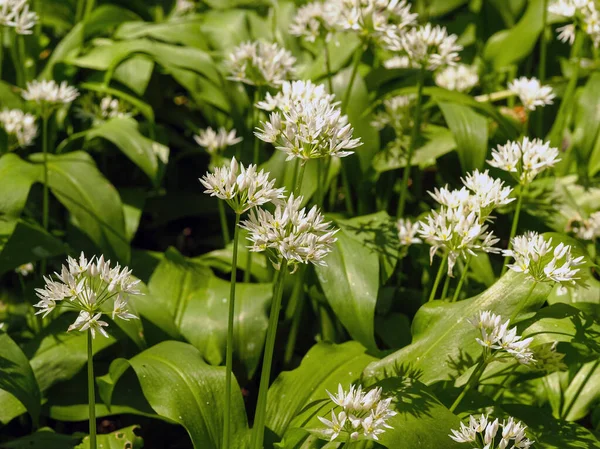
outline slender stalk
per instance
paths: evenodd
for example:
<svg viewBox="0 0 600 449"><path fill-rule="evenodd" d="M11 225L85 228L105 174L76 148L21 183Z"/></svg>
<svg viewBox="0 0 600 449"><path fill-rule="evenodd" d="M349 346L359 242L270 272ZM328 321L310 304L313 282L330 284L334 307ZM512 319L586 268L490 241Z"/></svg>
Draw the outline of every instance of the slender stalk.
<svg viewBox="0 0 600 449"><path fill-rule="evenodd" d="M49 227L49 196L48 173L48 139L49 141L48 124L49 118L48 114L44 112L42 115L42 123L43 121L42 132L43 158L43 187L42 210L42 220L43 228L47 231ZM41 274L43 277L46 273L46 259L42 259L40 266Z"/></svg>
<svg viewBox="0 0 600 449"><path fill-rule="evenodd" d="M29 79L27 67L27 57L26 53L25 48L24 36L15 34L15 43L17 46L22 72L22 86L20 87L25 87Z"/></svg>
<svg viewBox="0 0 600 449"><path fill-rule="evenodd" d="M328 88L330 93L333 93L332 74L330 56L330 54L327 42L323 39L324 50L325 60L326 75Z"/></svg>
<svg viewBox="0 0 600 449"><path fill-rule="evenodd" d="M322 201L323 189L323 164L321 159L318 159L317 162L318 163L317 168L317 189L316 194L315 203L320 206Z"/></svg>
<svg viewBox="0 0 600 449"><path fill-rule="evenodd" d="M306 164L301 161L299 161L299 165L298 169L295 173L294 177L295 179L293 185L293 192L295 196L298 196L301 192L302 185L306 167Z"/></svg>
<svg viewBox="0 0 600 449"><path fill-rule="evenodd" d="M467 272L468 274L468 269L472 259L472 258L471 254L467 259L466 263L463 269L459 282L452 298L451 302L456 302L462 289L463 284L466 278Z"/></svg>
<svg viewBox="0 0 600 449"><path fill-rule="evenodd" d="M428 301L429 302L433 301L440 282L445 269L448 258L448 254L446 253L445 253L440 264L430 295Z"/></svg>
<svg viewBox="0 0 600 449"><path fill-rule="evenodd" d="M84 21L88 21L87 20L91 14L95 6L95 0L86 0L86 6L83 19Z"/></svg>
<svg viewBox="0 0 600 449"><path fill-rule="evenodd" d="M96 449L96 429L95 406L95 387L93 361L93 352L92 348L93 340L92 335L90 330L87 331L87 347L88 357L87 364L88 386L89 423L90 449Z"/></svg>
<svg viewBox="0 0 600 449"><path fill-rule="evenodd" d="M265 345L265 349L260 381L259 390L253 429L253 442L252 447L255 449L263 449L264 433L265 423L266 417L267 393L269 385L278 321L280 311L285 277L287 270L287 260L283 259L281 263L275 284L272 304L270 314Z"/></svg>
<svg viewBox="0 0 600 449"><path fill-rule="evenodd" d="M258 86L254 92L254 97L252 119L252 127L258 127L259 123L259 110L256 106L256 103L260 100L261 94L261 90ZM249 252L247 255L246 264L246 268L244 272L243 280L244 284L250 282L252 265L253 253ZM253 164L257 166L259 162L260 148L260 140L257 136L253 136ZM252 130L251 133L252 136Z"/></svg>
<svg viewBox="0 0 600 449"><path fill-rule="evenodd" d="M0 80L2 80L2 71L4 59L4 30L1 26L0 29Z"/></svg>
<svg viewBox="0 0 600 449"><path fill-rule="evenodd" d="M221 227L224 244L226 246L230 241L230 235L229 231L224 203L220 200L218 202L218 207Z"/></svg>
<svg viewBox="0 0 600 449"><path fill-rule="evenodd" d="M237 267L239 236L239 226L241 214L236 213L234 234L233 247L232 266L230 282L230 292L228 312L228 325L226 351L226 381L225 404L225 411L223 431L223 448L230 448L231 419L231 393L232 387L233 365L234 326L235 310L235 301L236 285Z"/></svg>
<svg viewBox="0 0 600 449"><path fill-rule="evenodd" d="M322 208L324 203L328 187L329 175L332 159L330 156L325 158L324 175L321 195L319 197L317 205Z"/></svg>
<svg viewBox="0 0 600 449"><path fill-rule="evenodd" d="M519 194L511 228L509 240L509 248L512 247L512 239L515 237L518 225L522 204L524 194L528 186L522 184L520 188ZM511 257L506 256L504 260L503 267L501 272L501 276L505 274L508 268L508 263Z"/></svg>
<svg viewBox="0 0 600 449"><path fill-rule="evenodd" d="M417 139L419 135L421 120L422 100L425 75L425 68L422 68L419 73L417 88L417 99L414 118L414 124L411 135L406 164L403 175L402 184L397 212L397 217L400 218L404 216L407 192L411 169L412 160L414 153Z"/></svg>
<svg viewBox="0 0 600 449"><path fill-rule="evenodd" d="M446 276L445 279L442 290L442 295L441 293L440 299L444 300L447 296L448 291L450 282L450 276Z"/></svg>
<svg viewBox="0 0 600 449"><path fill-rule="evenodd" d="M348 213L352 216L354 215L354 206L352 201L351 190L347 170L343 160L340 161L342 182L345 191L344 198L346 209Z"/></svg>
<svg viewBox="0 0 600 449"><path fill-rule="evenodd" d="M546 35L548 8L548 0L544 0L543 5L542 22L543 24L540 42L539 78L540 82L543 85L546 79L547 43ZM544 108L538 108L536 127L537 136L541 138L543 131Z"/></svg>
<svg viewBox="0 0 600 449"><path fill-rule="evenodd" d="M82 20L84 11L85 9L85 0L77 0L76 11L76 16L75 14L76 22L80 22Z"/></svg>
<svg viewBox="0 0 600 449"><path fill-rule="evenodd" d="M302 265L298 271L294 280L294 285L286 313L286 318L291 318L292 322L285 349L284 358L284 366L289 366L293 356L297 339L300 324L304 307L303 294L304 277L306 268L306 265Z"/></svg>
<svg viewBox="0 0 600 449"><path fill-rule="evenodd" d="M484 358L478 364L467 382L467 383L459 395L449 409L453 413L464 398L468 391L469 391L476 385L484 371L487 364Z"/></svg>
<svg viewBox="0 0 600 449"><path fill-rule="evenodd" d="M342 106L342 110L345 110L348 104L354 82L357 74L361 59L365 49L363 44L359 50L355 52L353 62L352 71L350 77L350 79L343 98L341 108Z"/></svg>
<svg viewBox="0 0 600 449"><path fill-rule="evenodd" d="M18 41L16 33L13 34L13 40L9 44L10 51L15 71L15 80L17 86L23 88L25 83L23 82L24 76L23 74L24 68L21 62L18 50L18 46L17 41Z"/></svg>

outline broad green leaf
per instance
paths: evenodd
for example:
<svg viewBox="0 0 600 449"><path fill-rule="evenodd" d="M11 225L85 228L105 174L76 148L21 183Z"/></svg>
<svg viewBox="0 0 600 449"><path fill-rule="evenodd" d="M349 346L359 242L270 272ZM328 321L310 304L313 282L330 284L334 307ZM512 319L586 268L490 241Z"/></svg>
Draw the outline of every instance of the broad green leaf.
<svg viewBox="0 0 600 449"><path fill-rule="evenodd" d="M169 151L168 148L144 136L139 132L137 122L131 118L113 118L91 129L86 136L86 140L90 140L99 137L107 140L111 142L116 146L135 164L146 174L155 185L159 184L162 172L161 167L167 164Z"/></svg>
<svg viewBox="0 0 600 449"><path fill-rule="evenodd" d="M210 10L202 15L203 22L201 26L201 32L212 48L225 52L230 50L235 46L251 39L248 21L248 16L253 11L237 9L231 10Z"/></svg>
<svg viewBox="0 0 600 449"><path fill-rule="evenodd" d="M199 33L201 26L197 19L188 20L180 22L149 23L145 22L128 22L121 24L112 37L117 40L130 40L144 38L146 37L167 43L174 44L178 44L189 47L202 49L208 52L209 49L203 36Z"/></svg>
<svg viewBox="0 0 600 449"><path fill-rule="evenodd" d="M517 62L523 59L531 53L543 28L543 11L545 0L531 0L525 13L519 22L512 29L499 31L488 39L483 50L483 58L487 61L492 64L495 69L500 69Z"/></svg>
<svg viewBox="0 0 600 449"><path fill-rule="evenodd" d="M484 167L488 144L488 127L487 120L467 106L451 103L440 102L439 106L451 131L452 131L456 143L456 147L463 172L470 172L476 169L481 169Z"/></svg>
<svg viewBox="0 0 600 449"><path fill-rule="evenodd" d="M125 221L125 229L128 241L130 241L134 238L139 226L147 195L147 192L141 188L126 188L122 189L119 189L119 194L123 203L123 209Z"/></svg>
<svg viewBox="0 0 600 449"><path fill-rule="evenodd" d="M97 439L96 443L98 448L105 449L142 449L144 445L143 439L134 432L139 431L139 426L135 425L112 432L108 434L103 434L97 435ZM86 436L83 440L81 444L76 447L76 449L90 449L90 443L89 436Z"/></svg>
<svg viewBox="0 0 600 449"><path fill-rule="evenodd" d="M374 317L379 285L379 255L369 247L349 236L343 228L337 235L337 239L332 252L326 259L327 266L316 266L315 270L322 288L328 301L336 315L353 338L370 349L376 350L377 346L374 338Z"/></svg>
<svg viewBox="0 0 600 449"><path fill-rule="evenodd" d="M507 318L517 312L528 312L534 310L543 304L550 290L549 286L543 284L537 285L530 296L531 282L525 280L525 276L510 271L484 292L472 298L454 303L435 301L422 306L417 313L413 322L413 340L412 344L370 365L365 371L367 378L377 378L393 376L395 372L419 372L418 378L427 385L443 380L449 380L462 374L457 367L463 360L476 359L481 353L481 348L475 339L477 335L476 330L467 320L482 310L489 310Z"/></svg>
<svg viewBox="0 0 600 449"><path fill-rule="evenodd" d="M564 416L567 421L577 421L586 417L597 403L600 398L600 359L584 364L577 372L571 381L567 389L563 393L565 408L568 413Z"/></svg>
<svg viewBox="0 0 600 449"><path fill-rule="evenodd" d="M15 87L4 81L0 80L0 98L2 106L11 109L22 109L24 101Z"/></svg>
<svg viewBox="0 0 600 449"><path fill-rule="evenodd" d="M442 16L454 10L467 3L468 3L468 0L434 0L428 3L427 8L427 12L430 17L437 17Z"/></svg>
<svg viewBox="0 0 600 449"><path fill-rule="evenodd" d="M281 439L287 429L305 425L302 417L307 406L317 404L325 405L329 399L325 390L335 392L340 382L346 389L352 383L358 380L362 371L374 358L366 353L365 347L356 342L349 342L339 345L320 343L312 347L296 370L281 373L274 382L268 393L267 410L267 428Z"/></svg>
<svg viewBox="0 0 600 449"><path fill-rule="evenodd" d="M15 154L9 153L0 157L0 177L10 188L0 189L0 215L10 215L15 217L19 217L24 207L32 185L42 176L42 171L40 166L33 165L28 163Z"/></svg>
<svg viewBox="0 0 600 449"><path fill-rule="evenodd" d="M597 142L599 137L600 123L600 111L597 100L600 96L600 74L594 73L590 77L586 84L582 89L578 97L574 116L575 122L575 128L573 138L574 151L577 153L578 161L589 161L592 156L592 153L598 146ZM593 177L595 169L595 167L590 167L588 171Z"/></svg>
<svg viewBox="0 0 600 449"><path fill-rule="evenodd" d="M36 426L39 421L39 417L41 405L41 397L40 390L29 361L21 349L8 335L4 333L0 335L0 390L13 396L23 404L31 416Z"/></svg>
<svg viewBox="0 0 600 449"><path fill-rule="evenodd" d="M118 359L113 362L111 369L112 384L116 385L120 377L126 370L128 365L135 371L145 396L156 413L185 427L195 447L204 449L221 448L222 436L225 382L225 368L209 366L204 362L199 351L189 344L171 341L167 341L159 344L140 353L129 360ZM248 430L243 401L235 377L232 381L232 429L233 437L232 448L242 448L247 437ZM108 398L113 393L109 390Z"/></svg>
<svg viewBox="0 0 600 449"><path fill-rule="evenodd" d="M119 81L138 95L142 96L146 91L155 67L154 61L147 56L143 55L134 55L118 65L114 72L113 77L115 80Z"/></svg>
<svg viewBox="0 0 600 449"><path fill-rule="evenodd" d="M7 442L2 442L2 449L30 449L34 448L53 449L74 449L75 446L81 439L74 435L65 435L56 433L50 428L45 427L38 430L30 435Z"/></svg>
<svg viewBox="0 0 600 449"><path fill-rule="evenodd" d="M125 223L122 204L116 189L101 173L97 168L93 160L88 154L81 152L75 152L58 156L48 155L48 166L49 174L48 181L51 192L70 212L77 225L103 252L106 258L120 261L125 264L129 261L130 249L125 230ZM41 164L41 153L31 155L31 160L37 164Z"/></svg>

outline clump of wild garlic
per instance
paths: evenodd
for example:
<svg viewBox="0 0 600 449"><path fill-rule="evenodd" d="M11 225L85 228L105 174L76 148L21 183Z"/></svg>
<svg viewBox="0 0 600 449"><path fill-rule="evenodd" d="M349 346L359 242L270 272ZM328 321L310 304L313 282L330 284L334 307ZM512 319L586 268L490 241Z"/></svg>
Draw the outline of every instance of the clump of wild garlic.
<svg viewBox="0 0 600 449"><path fill-rule="evenodd" d="M472 415L469 416L469 424L467 425L461 422L459 430L451 429L452 434L448 435L451 439L459 443L470 443L471 447L475 447L483 449L506 449L512 441L511 449L526 449L531 447L534 442L528 439L525 432L527 426L511 417L504 421L500 424L498 418L493 421L483 414L478 418Z"/></svg>

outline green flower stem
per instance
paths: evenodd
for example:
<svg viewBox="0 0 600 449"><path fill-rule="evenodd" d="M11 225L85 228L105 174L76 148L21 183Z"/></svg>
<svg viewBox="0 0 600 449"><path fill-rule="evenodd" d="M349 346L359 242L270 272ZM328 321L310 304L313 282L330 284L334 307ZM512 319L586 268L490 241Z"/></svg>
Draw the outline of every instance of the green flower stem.
<svg viewBox="0 0 600 449"><path fill-rule="evenodd" d="M0 80L2 80L2 70L4 59L4 28L0 26Z"/></svg>
<svg viewBox="0 0 600 449"><path fill-rule="evenodd" d="M294 175L294 179L292 184L293 188L293 192L295 196L300 195L304 176L306 168L306 164L302 161L298 159L299 166L297 166Z"/></svg>
<svg viewBox="0 0 600 449"><path fill-rule="evenodd" d="M354 206L352 200L352 196L347 170L343 160L340 161L342 182L345 192L344 197L346 209L348 213L353 217L355 213Z"/></svg>
<svg viewBox="0 0 600 449"><path fill-rule="evenodd" d="M225 411L223 431L223 448L230 448L231 420L231 396L233 369L233 355L234 333L235 302L237 267L239 236L239 226L241 214L236 213L234 234L233 247L232 265L230 283L230 291L228 313L228 320L226 352L226 381L225 404Z"/></svg>
<svg viewBox="0 0 600 449"><path fill-rule="evenodd" d="M81 21L83 17L83 13L85 9L85 0L77 0L76 12L75 19L76 17L76 22L80 22Z"/></svg>
<svg viewBox="0 0 600 449"><path fill-rule="evenodd" d="M252 106L253 110L252 117L252 127L258 127L259 123L259 110L256 106L256 103L260 100L261 94L261 88L257 87L254 92L254 98ZM252 265L253 253L249 252L247 255L246 264L246 268L244 272L243 281L245 283L249 283L251 276L251 271ZM260 151L260 140L257 136L253 136L253 164L258 165L259 161ZM253 135L252 130L251 131L251 135Z"/></svg>
<svg viewBox="0 0 600 449"><path fill-rule="evenodd" d="M485 358L483 358L478 364L467 382L467 383L459 395L449 409L453 413L464 398L468 391L470 391L479 381L487 365Z"/></svg>
<svg viewBox="0 0 600 449"><path fill-rule="evenodd" d="M29 74L27 68L27 53L26 55L24 36L15 34L15 43L17 46L22 72L22 87L25 87L29 79Z"/></svg>
<svg viewBox="0 0 600 449"><path fill-rule="evenodd" d="M284 358L284 366L288 366L291 362L294 352L304 307L303 292L304 278L306 267L306 265L302 265L295 276L293 290L286 312L286 319L291 319L292 321L285 349Z"/></svg>
<svg viewBox="0 0 600 449"><path fill-rule="evenodd" d="M285 277L287 270L287 259L283 258L280 265L274 288L274 294L270 314L265 345L265 349L260 381L259 390L254 423L253 428L253 442L252 447L255 449L263 449L264 433L266 417L267 394L269 385L273 356L282 297Z"/></svg>
<svg viewBox="0 0 600 449"><path fill-rule="evenodd" d="M42 223L44 230L48 231L49 225L49 200L48 165L48 143L49 137L48 128L49 114L45 112L42 116L42 134L43 156L43 186L42 209ZM46 273L46 259L42 259L40 266L41 274L43 277Z"/></svg>
<svg viewBox="0 0 600 449"><path fill-rule="evenodd" d="M540 41L539 77L540 83L543 85L546 79L547 43L546 33L548 10L548 0L544 0L543 3L542 24L543 23ZM538 108L536 128L537 137L542 137L543 129L544 112L545 108Z"/></svg>
<svg viewBox="0 0 600 449"><path fill-rule="evenodd" d="M514 321L520 312L526 305L534 290L537 285L537 281L533 281L527 295L524 300L519 303L519 307L518 305L515 310L510 317L511 324Z"/></svg>
<svg viewBox="0 0 600 449"><path fill-rule="evenodd" d="M324 51L325 60L326 76L328 88L330 93L333 94L332 72L331 67L330 54L329 50L328 45L325 39L323 39Z"/></svg>
<svg viewBox="0 0 600 449"><path fill-rule="evenodd" d="M512 246L512 239L515 237L518 225L524 195L527 189L527 185L521 184L514 216L511 228L508 247L511 248ZM501 276L505 274L508 268L508 263L511 257L506 256L504 260L503 267L501 272Z"/></svg>
<svg viewBox="0 0 600 449"><path fill-rule="evenodd" d="M95 0L87 0L83 19L84 21L88 21L87 20L91 14L95 6Z"/></svg>
<svg viewBox="0 0 600 449"><path fill-rule="evenodd" d="M15 71L16 85L19 87L24 88L24 68L19 55L17 39L18 37L16 33L13 33L13 38L9 45Z"/></svg>
<svg viewBox="0 0 600 449"><path fill-rule="evenodd" d="M317 205L322 209L325 201L325 197L328 190L328 185L330 169L331 167L332 157L329 156L325 158L324 167L324 175L322 189L320 196L319 196Z"/></svg>
<svg viewBox="0 0 600 449"><path fill-rule="evenodd" d="M470 254L463 269L459 282L452 298L451 302L456 302L462 289L462 287L466 278L471 261L473 256L471 255Z"/></svg>
<svg viewBox="0 0 600 449"><path fill-rule="evenodd" d="M96 449L97 446L96 441L96 429L95 406L95 387L93 361L93 349L92 351L93 338L90 329L87 332L87 347L88 357L87 364L88 386L89 423L90 449Z"/></svg>
<svg viewBox="0 0 600 449"><path fill-rule="evenodd" d="M358 70L362 56L365 50L365 46L362 44L361 48L356 51L354 55L353 64L349 82L344 95L341 106L343 111L347 108L353 86Z"/></svg>
<svg viewBox="0 0 600 449"><path fill-rule="evenodd" d="M225 207L222 201L220 199L218 202L218 207L221 227L224 244L226 246L230 241L230 235L228 227L227 219L226 214Z"/></svg>
<svg viewBox="0 0 600 449"><path fill-rule="evenodd" d="M450 276L446 276L445 279L442 290L442 295L441 293L440 299L444 300L447 296L448 291L450 282Z"/></svg>
<svg viewBox="0 0 600 449"><path fill-rule="evenodd" d="M424 67L419 72L417 88L417 97L415 110L414 121L406 162L404 170L397 212L397 217L400 218L404 216L407 192L411 169L412 160L420 130L423 91L426 71Z"/></svg>
<svg viewBox="0 0 600 449"><path fill-rule="evenodd" d="M433 301L440 282L446 266L448 258L448 253L446 252L443 257L438 270L428 301L429 302Z"/></svg>

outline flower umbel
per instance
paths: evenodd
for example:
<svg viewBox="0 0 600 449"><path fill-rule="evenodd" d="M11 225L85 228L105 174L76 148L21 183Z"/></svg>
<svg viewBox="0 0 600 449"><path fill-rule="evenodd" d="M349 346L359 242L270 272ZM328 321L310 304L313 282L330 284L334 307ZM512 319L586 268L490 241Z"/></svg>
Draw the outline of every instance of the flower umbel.
<svg viewBox="0 0 600 449"><path fill-rule="evenodd" d="M280 47L275 43L268 43L261 41L243 43L234 49L229 56L228 62L228 66L230 73L229 79L247 84L259 86L268 86L275 87L281 84L286 80L291 78L296 60L289 51Z"/></svg>
<svg viewBox="0 0 600 449"><path fill-rule="evenodd" d="M397 223L398 236L400 244L400 246L407 247L413 244L421 243L422 241L416 236L419 227L417 223L413 223L409 220L400 218Z"/></svg>
<svg viewBox="0 0 600 449"><path fill-rule="evenodd" d="M0 27L4 26L13 28L17 34L26 35L32 34L32 30L39 20L38 15L34 12L30 11L30 7L27 0L0 0Z"/></svg>
<svg viewBox="0 0 600 449"><path fill-rule="evenodd" d="M542 107L553 104L553 100L555 96L551 87L549 86L542 86L538 79L534 78L529 79L525 77L521 77L508 83L508 89L516 95L517 95L525 108L531 111L535 110L538 107Z"/></svg>
<svg viewBox="0 0 600 449"><path fill-rule="evenodd" d="M4 109L0 114L0 124L8 136L9 141L8 146L10 150L20 147L25 147L33 144L33 142L37 135L38 129L35 116L17 109L10 110Z"/></svg>
<svg viewBox="0 0 600 449"><path fill-rule="evenodd" d="M463 64L455 64L457 65L447 67L435 74L435 82L439 87L460 92L467 92L477 85L479 81L478 71L476 67Z"/></svg>
<svg viewBox="0 0 600 449"><path fill-rule="evenodd" d="M225 201L238 215L254 207L271 202L277 202L284 197L284 188L275 188L275 180L269 180L269 173L262 170L258 171L257 165L250 165L246 168L233 157L229 166L217 167L213 173L208 173L199 180L205 188L205 192Z"/></svg>
<svg viewBox="0 0 600 449"><path fill-rule="evenodd" d="M220 127L217 132L210 127L200 131L199 134L194 136L194 139L198 145L204 147L210 155L214 155L222 151L226 148L234 145L242 141L242 137L237 137L235 128L228 132L224 127Z"/></svg>
<svg viewBox="0 0 600 449"><path fill-rule="evenodd" d="M87 259L82 252L79 259L68 257L67 264L63 265L60 273L55 273L56 281L50 277L44 277L46 286L42 289L36 289L36 294L40 300L34 307L41 309L35 314L41 314L45 317L59 306L80 312L75 322L69 327L69 331L74 330L84 331L89 329L94 337L97 330L106 337L108 336L104 328L109 325L100 319L103 313L111 313L112 309L118 307L121 313L113 315L113 319L117 317L126 320L137 317L128 311L128 296L141 294L137 287L139 281L131 278L131 270L118 264L111 268L110 261L105 261L103 256Z"/></svg>
<svg viewBox="0 0 600 449"><path fill-rule="evenodd" d="M532 446L534 442L526 438L525 431L527 427L520 422L516 421L511 416L500 424L498 418L493 421L483 414L478 418L472 415L469 416L469 425L461 423L459 431L452 429L449 437L453 440L459 443L482 443L484 449L492 449L496 448L503 449L507 448L511 441L513 441L512 449L526 449ZM501 428L501 434L497 433Z"/></svg>
<svg viewBox="0 0 600 449"><path fill-rule="evenodd" d="M277 205L274 213L261 209L252 210L249 215L249 219L242 222L240 226L249 232L247 238L253 243L249 247L250 251L257 252L267 251L271 254L273 264L278 270L282 259L286 259L295 271L298 263L312 263L316 265L325 265L324 257L331 252L331 247L336 240L335 235L337 229L330 228L330 223L325 221L317 206L313 206L309 211L301 207L302 197L295 198L293 194L286 201Z"/></svg>
<svg viewBox="0 0 600 449"><path fill-rule="evenodd" d="M349 438L353 440L366 439L378 440L378 436L387 429L393 429L386 421L398 413L390 408L392 398L382 399L382 388L378 387L367 392L363 391L361 386L356 387L352 385L347 393L339 383L337 395L327 392L334 404L342 409L337 415L332 408L331 412L332 420L321 417L317 417L326 427L324 434L332 441L336 440L340 435L344 435L344 442Z"/></svg>
<svg viewBox="0 0 600 449"><path fill-rule="evenodd" d="M59 84L52 80L49 81L45 80L39 81L35 80L27 84L27 89L22 92L22 96L25 100L35 102L41 109L42 115L48 115L56 108L63 104L68 104L74 101L79 95L78 90L64 82Z"/></svg>

